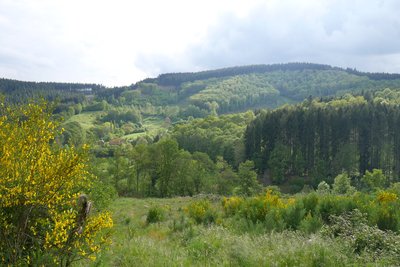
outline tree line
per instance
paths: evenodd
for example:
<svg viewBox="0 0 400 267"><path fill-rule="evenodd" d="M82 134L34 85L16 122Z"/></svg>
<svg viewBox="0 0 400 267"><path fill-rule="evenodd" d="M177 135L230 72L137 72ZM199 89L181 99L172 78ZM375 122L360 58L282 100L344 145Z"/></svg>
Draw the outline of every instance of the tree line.
<svg viewBox="0 0 400 267"><path fill-rule="evenodd" d="M202 193L214 193L224 195L230 195L234 193L249 195L260 189L253 162L247 161L240 164L236 172L220 155L214 161L205 153L196 151L192 153L178 147L176 140L169 138L164 138L154 144L137 144L133 146L124 146L115 151L113 157L105 158L96 158L92 160L93 171L105 185L115 189L120 196L150 197L190 196Z"/></svg>
<svg viewBox="0 0 400 267"><path fill-rule="evenodd" d="M394 181L400 177L400 111L396 99L386 100L381 96L398 94L388 89L375 95L355 96L348 95L329 101L308 99L298 106L288 106L272 111L260 111L256 119L245 130L245 148L246 158L254 161L258 172L264 174L277 184L281 183L295 176L312 178L315 185L323 179L331 180L343 171L353 177L358 177L374 169L382 169L385 175Z"/></svg>

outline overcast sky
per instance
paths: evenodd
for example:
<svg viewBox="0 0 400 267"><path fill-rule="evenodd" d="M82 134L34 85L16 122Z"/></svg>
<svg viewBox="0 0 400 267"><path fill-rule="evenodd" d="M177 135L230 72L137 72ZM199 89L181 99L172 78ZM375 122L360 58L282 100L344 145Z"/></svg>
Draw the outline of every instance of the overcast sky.
<svg viewBox="0 0 400 267"><path fill-rule="evenodd" d="M161 73L193 71L240 65L297 62L312 62L344 67L350 67L365 71L388 72L400 72L400 0L198 0L108 0L0 0L0 77L23 80L46 81L83 82L99 83L110 86L131 84L146 77L154 77Z"/></svg>

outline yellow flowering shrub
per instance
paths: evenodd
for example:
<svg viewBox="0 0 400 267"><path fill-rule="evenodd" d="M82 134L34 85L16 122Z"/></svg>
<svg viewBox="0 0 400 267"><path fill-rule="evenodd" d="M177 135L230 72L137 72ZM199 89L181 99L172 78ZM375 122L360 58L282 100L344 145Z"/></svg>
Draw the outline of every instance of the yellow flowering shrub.
<svg viewBox="0 0 400 267"><path fill-rule="evenodd" d="M95 216L89 215L91 203L87 200L84 207L77 201L82 192L89 188L93 177L87 172L85 149L63 148L58 145L56 137L62 131L58 129L58 124L51 119L51 113L47 104L42 102L18 106L9 106L0 103L0 265L22 265L35 263L46 258L51 260L53 264L66 265L82 256L91 255L98 251L103 240L99 237L104 229L112 226L111 217L106 212Z"/></svg>
<svg viewBox="0 0 400 267"><path fill-rule="evenodd" d="M236 214L239 211L240 207L240 206L243 202L244 201L243 198L235 196L231 197L223 197L222 201L222 205L224 210L227 215L232 215Z"/></svg>
<svg viewBox="0 0 400 267"><path fill-rule="evenodd" d="M216 221L217 217L216 211L213 208L211 204L208 200L201 200L193 202L184 208L184 212L198 224L202 223L207 224L213 223Z"/></svg>
<svg viewBox="0 0 400 267"><path fill-rule="evenodd" d="M273 214L275 220L281 219L285 210L295 204L295 198L282 198L269 189L265 194L255 197L245 199L240 206L240 212L245 218L249 219L254 222L260 221L264 221L268 213L269 214Z"/></svg>
<svg viewBox="0 0 400 267"><path fill-rule="evenodd" d="M380 191L377 195L377 201L381 204L386 204L391 202L395 202L399 199L398 198L397 194L391 192L385 191Z"/></svg>

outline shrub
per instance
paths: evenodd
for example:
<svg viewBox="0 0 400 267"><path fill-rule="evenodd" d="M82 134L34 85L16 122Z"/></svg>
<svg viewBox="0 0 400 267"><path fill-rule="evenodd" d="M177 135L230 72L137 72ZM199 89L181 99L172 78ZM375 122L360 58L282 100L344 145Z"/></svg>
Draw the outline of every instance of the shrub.
<svg viewBox="0 0 400 267"><path fill-rule="evenodd" d="M362 214L359 210L354 210L354 211L337 216L332 215L330 219L332 224L328 226L324 226L322 230L323 234L340 238L350 246L354 252L359 254L364 253L372 254L375 257L380 257L385 256L392 262L388 265L397 264L400 256L400 251L398 248L398 244L400 244L400 236L397 235L390 231L386 232L379 229L375 226L369 226L367 223L367 218L366 214Z"/></svg>
<svg viewBox="0 0 400 267"><path fill-rule="evenodd" d="M85 149L80 152L73 148L62 148L58 146L55 138L59 132L57 123L51 120L51 113L46 103L32 104L15 107L10 107L0 104L0 157L0 265L68 265L72 262L81 258L93 257L107 238L103 229L112 227L112 221L109 213L100 213L90 216L92 204L81 191L90 189L92 177L87 171Z"/></svg>
<svg viewBox="0 0 400 267"><path fill-rule="evenodd" d="M397 194L386 191L380 191L377 195L375 201L376 205L372 212L375 212L376 220L376 224L378 225L379 229L397 231L399 226L400 213L399 212L399 200Z"/></svg>
<svg viewBox="0 0 400 267"><path fill-rule="evenodd" d="M299 228L302 231L308 234L314 233L316 232L322 227L323 223L320 217L318 216L314 216L309 212L303 219L300 223Z"/></svg>
<svg viewBox="0 0 400 267"><path fill-rule="evenodd" d="M318 193L322 194L326 194L330 192L330 188L329 184L324 181L322 181L318 184L317 191Z"/></svg>
<svg viewBox="0 0 400 267"><path fill-rule="evenodd" d="M338 215L351 211L356 208L357 208L357 204L355 203L351 197L345 196L341 196L328 195L324 196L321 196L318 203L317 211L320 215L324 222L329 223L330 216L333 215Z"/></svg>
<svg viewBox="0 0 400 267"><path fill-rule="evenodd" d="M351 180L347 173L342 173L335 177L333 187L333 191L338 194L349 194L354 192L355 190L356 189L352 186L351 185Z"/></svg>
<svg viewBox="0 0 400 267"><path fill-rule="evenodd" d="M386 178L381 169L373 169L373 171L372 172L366 171L364 176L361 179L361 180L365 187L368 191L371 191L383 188L387 185L388 181L387 176Z"/></svg>
<svg viewBox="0 0 400 267"><path fill-rule="evenodd" d="M191 218L198 224L210 224L215 222L217 218L217 214L215 210L212 207L210 201L203 199L205 200L202 200L196 201L192 203L185 208L185 211L188 215Z"/></svg>
<svg viewBox="0 0 400 267"><path fill-rule="evenodd" d="M165 210L158 206L154 206L149 209L146 220L147 224L155 223L163 221L165 218Z"/></svg>
<svg viewBox="0 0 400 267"><path fill-rule="evenodd" d="M299 225L306 213L305 209L304 208L303 203L298 201L293 205L288 206L285 211L284 215L284 219L286 226L286 228L294 230L297 230Z"/></svg>
<svg viewBox="0 0 400 267"><path fill-rule="evenodd" d="M172 223L170 226L171 231L175 232L179 232L182 231L191 226L190 222L188 221L187 217L182 214L181 215L179 218L179 219L174 218Z"/></svg>
<svg viewBox="0 0 400 267"><path fill-rule="evenodd" d="M319 196L315 193L314 192L308 194L302 198L303 205L306 212L309 213L311 212L312 215L314 215L318 206L319 200Z"/></svg>
<svg viewBox="0 0 400 267"><path fill-rule="evenodd" d="M228 198L224 197L222 201L222 204L225 214L229 216L238 213L243 202L243 198L239 197L232 197Z"/></svg>

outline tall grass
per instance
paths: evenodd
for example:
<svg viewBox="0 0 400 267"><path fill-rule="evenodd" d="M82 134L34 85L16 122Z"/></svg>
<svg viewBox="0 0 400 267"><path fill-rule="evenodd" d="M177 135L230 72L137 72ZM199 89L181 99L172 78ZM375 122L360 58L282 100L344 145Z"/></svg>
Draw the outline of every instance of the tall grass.
<svg viewBox="0 0 400 267"><path fill-rule="evenodd" d="M297 207L293 205L288 216L291 218L304 217L300 223L291 223L295 226L276 229L276 222L263 222L248 220L239 214L224 215L224 210L220 202L209 202L206 206L214 212L215 220L211 222L197 221L189 216L188 208L199 209L199 199L185 198L163 199L138 199L118 198L112 206L116 224L113 235L113 242L109 249L99 254L95 262L78 263L82 265L107 266L360 266L371 265L386 266L394 263L398 255L382 254L375 254L368 250L355 252L354 245L348 237L329 235L319 230L323 222L321 218L309 210L304 214L299 211L299 207L307 210L307 204ZM154 224L150 224L146 222L149 210L159 207L165 211L164 219ZM398 239L393 232L392 237Z"/></svg>

